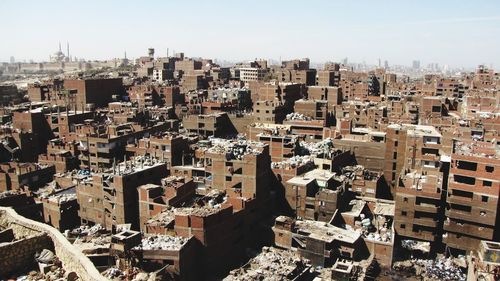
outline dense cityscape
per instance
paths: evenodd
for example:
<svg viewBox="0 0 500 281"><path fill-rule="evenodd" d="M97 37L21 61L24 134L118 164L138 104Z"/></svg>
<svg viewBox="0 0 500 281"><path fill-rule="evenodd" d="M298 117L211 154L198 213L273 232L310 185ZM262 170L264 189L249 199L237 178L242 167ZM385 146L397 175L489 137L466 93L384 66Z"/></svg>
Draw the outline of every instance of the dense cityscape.
<svg viewBox="0 0 500 281"><path fill-rule="evenodd" d="M0 94L0 280L139 281L174 280L184 281L211 280L239 281L262 280L326 281L331 280L445 280L500 281L500 75L491 63L479 59L475 66L419 57L408 51L406 63L385 55L367 60L336 53L322 61L317 54L291 56L244 59L206 57L150 44L146 35L134 34L134 40L143 44L141 56L127 54L125 44L123 53L108 59L85 59L90 56L60 32L44 38L55 46L43 59L18 59L0 46ZM500 17L460 17L447 22L467 24L480 21L495 25ZM407 24L438 24L440 20ZM100 52L108 46L96 43Z"/></svg>

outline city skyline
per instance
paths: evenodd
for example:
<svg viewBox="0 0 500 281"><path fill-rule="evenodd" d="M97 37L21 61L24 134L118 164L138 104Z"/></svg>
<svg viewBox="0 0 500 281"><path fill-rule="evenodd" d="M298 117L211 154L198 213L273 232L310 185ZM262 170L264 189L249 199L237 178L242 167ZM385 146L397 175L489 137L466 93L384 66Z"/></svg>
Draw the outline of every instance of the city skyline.
<svg viewBox="0 0 500 281"><path fill-rule="evenodd" d="M187 56L213 58L231 61L241 61L259 58L279 60L308 57L314 62L339 61L347 57L351 61L377 65L379 59L388 61L392 65L411 65L413 60L420 60L422 67L429 63L469 68L481 64L500 66L500 55L496 51L500 43L494 34L500 33L500 4L492 1L477 3L450 1L409 3L401 5L394 1L384 1L376 5L370 2L352 3L337 1L316 1L308 3L278 1L270 3L259 1L251 4L222 1L211 3L188 1L164 3L153 1L141 6L128 1L99 3L91 1L81 4L66 4L60 1L52 1L49 5L27 0L23 6L13 1L2 1L0 8L11 11L3 17L8 24L0 28L5 37L12 39L0 47L0 61L9 62L12 55L17 61L48 61L50 55L57 51L58 42L62 42L64 53L66 41L71 44L71 55L90 60L100 60L123 57L125 50L130 59L144 55L147 47L155 47L157 56L167 56L167 47L171 52L184 52ZM55 30L51 35L42 30Z"/></svg>

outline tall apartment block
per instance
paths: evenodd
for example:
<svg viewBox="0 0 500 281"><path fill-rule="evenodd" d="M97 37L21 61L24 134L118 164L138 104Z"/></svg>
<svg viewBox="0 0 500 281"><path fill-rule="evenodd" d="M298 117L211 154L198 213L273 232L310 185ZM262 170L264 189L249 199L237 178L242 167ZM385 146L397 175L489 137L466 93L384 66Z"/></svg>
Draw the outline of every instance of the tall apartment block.
<svg viewBox="0 0 500 281"><path fill-rule="evenodd" d="M498 224L499 216L497 216L499 206L500 176L500 162L499 147L495 144L477 141L470 142L460 141L455 141L451 158L451 165L449 178L448 193L446 200L446 220L444 224L444 236L443 241L448 247L460 250L470 251L478 248L481 240L497 240L499 235Z"/></svg>

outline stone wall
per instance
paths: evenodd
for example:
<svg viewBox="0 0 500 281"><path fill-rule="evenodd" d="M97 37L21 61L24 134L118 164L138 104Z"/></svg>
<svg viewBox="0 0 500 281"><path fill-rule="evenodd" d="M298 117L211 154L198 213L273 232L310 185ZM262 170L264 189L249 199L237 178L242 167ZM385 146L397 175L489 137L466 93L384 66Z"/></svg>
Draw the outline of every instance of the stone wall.
<svg viewBox="0 0 500 281"><path fill-rule="evenodd" d="M16 228L23 231L32 231L38 233L45 233L52 242L54 246L55 253L59 259L63 264L63 268L68 272L75 272L83 281L108 280L100 274L91 261L74 246L56 229L46 224L27 219L19 215L11 208L0 207L0 222L7 222L10 227L14 228L14 232L16 232Z"/></svg>
<svg viewBox="0 0 500 281"><path fill-rule="evenodd" d="M52 243L50 239L46 234L42 233L38 233L38 235L26 238L10 243L0 246L0 276L2 276L17 270L21 269L27 265L27 264L31 264L35 261L34 257L36 252L40 252L44 249L52 249Z"/></svg>

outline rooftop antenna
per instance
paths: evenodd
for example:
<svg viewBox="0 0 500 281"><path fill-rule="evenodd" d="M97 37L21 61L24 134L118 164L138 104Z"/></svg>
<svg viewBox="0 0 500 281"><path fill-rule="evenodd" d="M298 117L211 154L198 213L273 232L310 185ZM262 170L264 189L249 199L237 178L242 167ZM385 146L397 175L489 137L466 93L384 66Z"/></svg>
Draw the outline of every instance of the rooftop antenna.
<svg viewBox="0 0 500 281"><path fill-rule="evenodd" d="M70 56L69 47L69 42L67 42L67 54L68 60Z"/></svg>
<svg viewBox="0 0 500 281"><path fill-rule="evenodd" d="M169 56L169 48L167 48L167 59Z"/></svg>
<svg viewBox="0 0 500 281"><path fill-rule="evenodd" d="M125 50L124 54L124 58L127 59L127 52Z"/></svg>

